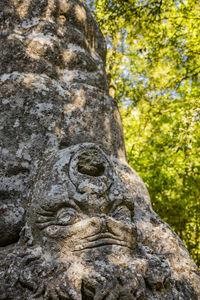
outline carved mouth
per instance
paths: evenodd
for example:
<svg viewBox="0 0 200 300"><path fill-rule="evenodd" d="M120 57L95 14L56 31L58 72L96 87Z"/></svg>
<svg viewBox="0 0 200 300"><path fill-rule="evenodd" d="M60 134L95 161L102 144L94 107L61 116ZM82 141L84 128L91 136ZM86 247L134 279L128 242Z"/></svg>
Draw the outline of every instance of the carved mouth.
<svg viewBox="0 0 200 300"><path fill-rule="evenodd" d="M93 236L88 237L83 239L81 239L85 241L81 244L76 246L75 247L74 251L81 251L87 249L100 247L110 245L118 245L124 247L131 248L127 241L121 240L112 234L110 233L101 233Z"/></svg>

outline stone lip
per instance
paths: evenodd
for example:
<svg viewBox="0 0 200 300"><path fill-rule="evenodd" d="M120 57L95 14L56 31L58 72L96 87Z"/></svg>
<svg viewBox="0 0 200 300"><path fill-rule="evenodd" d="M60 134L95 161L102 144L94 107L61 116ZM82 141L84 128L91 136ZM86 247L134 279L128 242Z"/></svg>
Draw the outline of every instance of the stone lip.
<svg viewBox="0 0 200 300"><path fill-rule="evenodd" d="M122 240L118 239L107 234L101 234L94 237L91 241L87 241L84 245L79 245L76 247L75 247L74 251L82 251L88 249L95 248L99 247L112 245L116 245L124 247L132 248L131 246L127 245L127 243Z"/></svg>
<svg viewBox="0 0 200 300"><path fill-rule="evenodd" d="M85 298L94 299L102 299L101 296L106 294L109 298L114 295L119 299L123 299L125 295L129 299L148 299L152 300L156 299L160 300L167 299L191 299L198 300L198 296L189 281L185 279L180 280L176 280L172 277L170 269L164 257L150 253L148 248L140 245L137 252L133 258L119 248L116 248L114 257L110 256L109 260L105 261L99 254L92 256L90 251L88 256L84 255L78 259L77 257L68 255L63 261L50 259L47 253L43 253L41 247L26 247L18 245L12 248L6 249L0 252L0 257L4 258L0 267L0 276L1 284L0 288L1 294L1 299L20 299L25 300L33 298L36 299L50 299L55 296L62 298L78 300ZM109 254L109 247L102 247ZM16 281L16 276L18 279L17 283L11 284ZM6 274L3 270L9 270ZM117 260L112 260L116 256Z"/></svg>

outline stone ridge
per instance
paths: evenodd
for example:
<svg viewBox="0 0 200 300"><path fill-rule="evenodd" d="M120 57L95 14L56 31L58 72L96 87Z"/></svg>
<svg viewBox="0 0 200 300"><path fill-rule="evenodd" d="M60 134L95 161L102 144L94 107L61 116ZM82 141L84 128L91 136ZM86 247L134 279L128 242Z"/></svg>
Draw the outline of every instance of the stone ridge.
<svg viewBox="0 0 200 300"><path fill-rule="evenodd" d="M38 1L22 1L8 0L10 1L1 1L0 6L1 41L0 46L0 74L10 74L11 72L45 74L51 78L67 84L73 82L89 84L102 89L107 90L107 85L105 71L104 67L106 54L106 49L105 42L100 30L83 1L48 1L44 0Z"/></svg>

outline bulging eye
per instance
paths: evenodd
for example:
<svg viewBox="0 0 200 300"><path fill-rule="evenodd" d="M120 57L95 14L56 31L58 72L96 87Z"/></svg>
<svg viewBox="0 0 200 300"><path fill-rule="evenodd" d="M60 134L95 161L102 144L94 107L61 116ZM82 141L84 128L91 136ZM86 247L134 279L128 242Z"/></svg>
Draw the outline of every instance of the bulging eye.
<svg viewBox="0 0 200 300"><path fill-rule="evenodd" d="M57 225L68 225L72 224L75 218L76 218L76 214L77 214L76 210L72 208L70 208L64 207L66 208L61 208L57 213L56 220L57 218Z"/></svg>
<svg viewBox="0 0 200 300"><path fill-rule="evenodd" d="M118 220L131 221L131 211L124 205L122 206L118 206L112 214L112 217Z"/></svg>

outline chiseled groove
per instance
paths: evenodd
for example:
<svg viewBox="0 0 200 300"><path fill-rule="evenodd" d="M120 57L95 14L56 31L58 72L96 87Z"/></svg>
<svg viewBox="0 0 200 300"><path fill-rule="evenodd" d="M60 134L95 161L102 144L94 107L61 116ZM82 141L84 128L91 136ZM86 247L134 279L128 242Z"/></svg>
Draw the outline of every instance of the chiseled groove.
<svg viewBox="0 0 200 300"><path fill-rule="evenodd" d="M84 245L78 249L74 249L73 252L81 251L87 249L95 248L108 245L117 245L131 249L131 248L128 244L127 242L119 241L121 240L111 239L99 239L101 240L97 240L93 242L90 242L85 245Z"/></svg>
<svg viewBox="0 0 200 300"><path fill-rule="evenodd" d="M118 236L116 236L111 233L107 232L102 232L104 233L93 234L95 235L84 237L86 238L82 238L82 240L86 240L90 242L91 240L91 242L102 238L111 238L116 240L120 240L116 237Z"/></svg>

